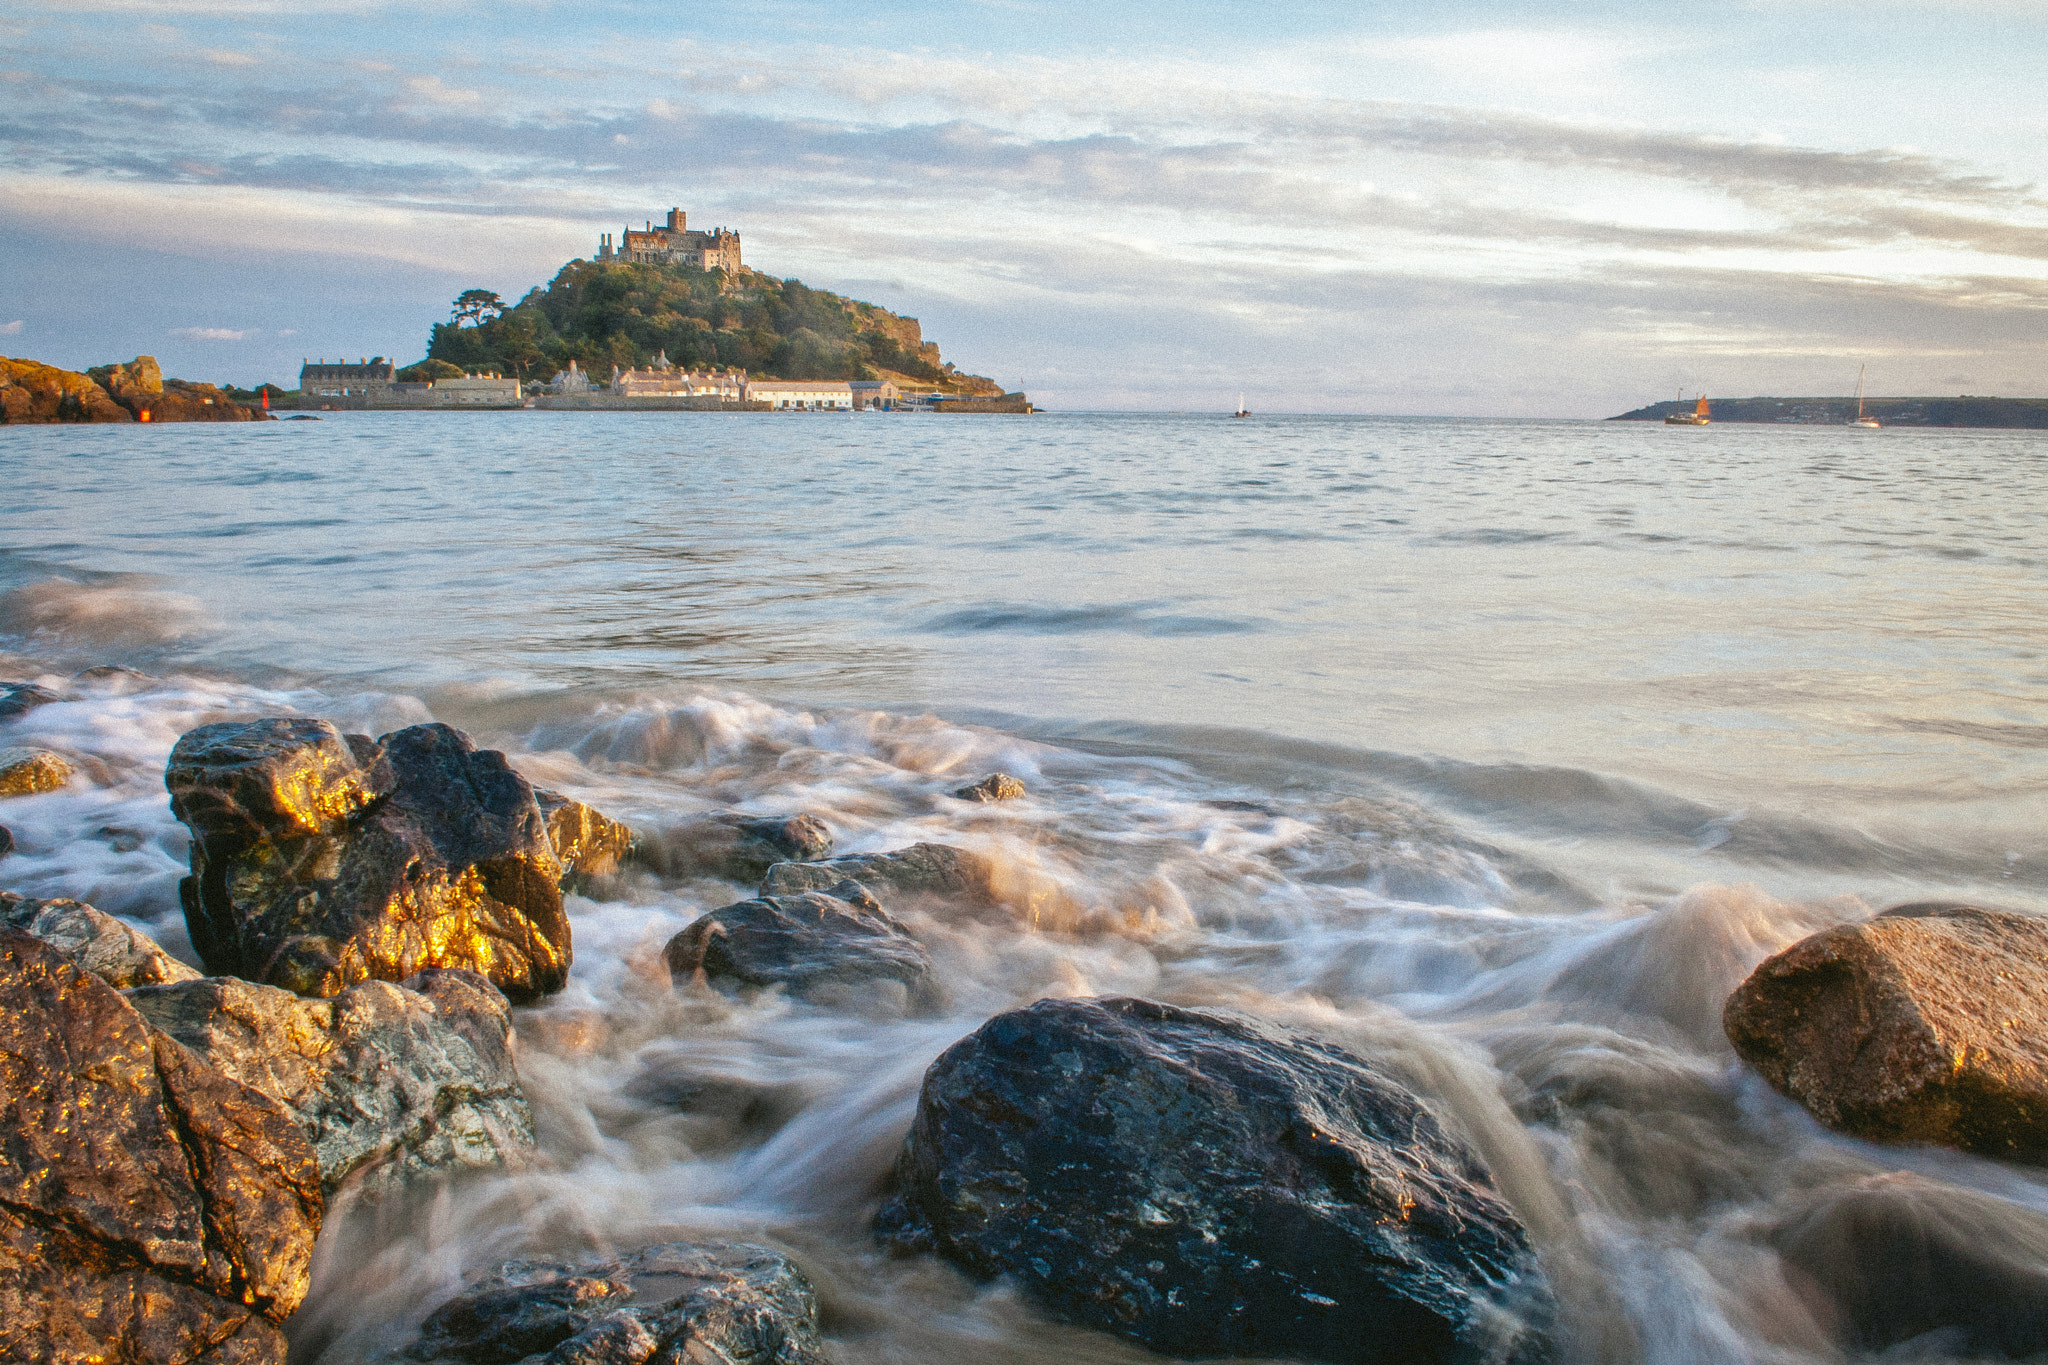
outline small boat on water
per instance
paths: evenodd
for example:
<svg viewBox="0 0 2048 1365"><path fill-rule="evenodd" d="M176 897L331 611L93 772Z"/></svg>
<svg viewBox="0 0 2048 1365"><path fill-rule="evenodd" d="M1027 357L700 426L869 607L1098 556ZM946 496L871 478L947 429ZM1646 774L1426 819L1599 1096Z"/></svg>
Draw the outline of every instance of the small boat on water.
<svg viewBox="0 0 2048 1365"><path fill-rule="evenodd" d="M1236 410L1230 415L1234 418L1244 418L1251 415L1246 407L1242 392Z"/></svg>
<svg viewBox="0 0 2048 1365"><path fill-rule="evenodd" d="M1859 376L1856 395L1857 401L1857 415L1847 425L1857 428L1870 429L1881 429L1881 423L1873 416L1866 415L1864 408L1865 374L1867 366L1859 366Z"/></svg>
<svg viewBox="0 0 2048 1365"><path fill-rule="evenodd" d="M1692 413L1674 413L1665 417L1664 422L1668 425L1702 426L1711 424L1708 400L1703 393L1698 399Z"/></svg>

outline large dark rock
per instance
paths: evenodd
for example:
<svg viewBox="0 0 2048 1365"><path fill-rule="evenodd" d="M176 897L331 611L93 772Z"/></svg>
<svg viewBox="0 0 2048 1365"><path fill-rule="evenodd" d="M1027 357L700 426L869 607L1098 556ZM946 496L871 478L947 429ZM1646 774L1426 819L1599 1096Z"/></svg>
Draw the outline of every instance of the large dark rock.
<svg viewBox="0 0 2048 1365"><path fill-rule="evenodd" d="M1871 1139L1926 1142L2030 1161L2048 1160L2048 918L1953 904L1919 904L1895 908L1863 923L1839 926L1809 937L1760 964L1725 1003L1724 1026L1737 1051L1772 1085L1833 1129Z"/></svg>
<svg viewBox="0 0 2048 1365"><path fill-rule="evenodd" d="M231 977L211 977L130 991L130 1000L150 1023L226 1074L278 1101L311 1141L328 1193L353 1176L358 1187L381 1194L423 1175L518 1164L531 1157L535 1142L532 1116L513 1063L511 1011L503 995L474 972L435 968L400 985L379 981L361 982L331 999L304 999L285 991Z"/></svg>
<svg viewBox="0 0 2048 1365"><path fill-rule="evenodd" d="M11 830L0 824L0 858L4 858L13 852L15 843Z"/></svg>
<svg viewBox="0 0 2048 1365"><path fill-rule="evenodd" d="M192 873L180 886L193 945L210 973L266 982L304 995L331 996L366 978L398 982L432 966L480 972L516 1002L560 989L571 961L570 929L561 903L561 869L530 787L496 751L477 751L462 733L440 724L414 726L383 737L343 736L325 721L276 719L200 727L179 739L165 776L174 812L193 830Z"/></svg>
<svg viewBox="0 0 2048 1365"><path fill-rule="evenodd" d="M0 927L0 1359L72 1365L119 1360L124 1365L283 1365L286 1344L278 1326L301 1302L324 1206L310 1144L276 1103L202 1063L181 1045L153 1031L120 993L30 934Z"/></svg>
<svg viewBox="0 0 2048 1365"><path fill-rule="evenodd" d="M200 973L169 955L153 939L94 907L71 899L38 900L0 891L0 920L51 944L78 965L117 989L197 979Z"/></svg>
<svg viewBox="0 0 2048 1365"><path fill-rule="evenodd" d="M830 892L756 898L707 913L672 938L664 951L672 979L681 982L700 979L753 987L782 986L799 996L870 997L892 982L904 992L901 1002L919 1010L936 1004L940 995L926 949L856 883L840 882Z"/></svg>
<svg viewBox="0 0 2048 1365"><path fill-rule="evenodd" d="M554 851L562 867L564 886L575 891L598 887L618 872L621 863L634 852L635 840L631 829L586 805L552 791L536 788L533 793Z"/></svg>
<svg viewBox="0 0 2048 1365"><path fill-rule="evenodd" d="M635 848L635 857L655 871L672 877L709 876L745 883L757 882L774 864L784 861L808 861L828 857L834 844L829 830L819 818L806 814L784 817L751 817L735 812L716 812L665 829Z"/></svg>
<svg viewBox="0 0 2048 1365"><path fill-rule="evenodd" d="M1766 1236L1787 1267L1789 1279L1848 1348L1877 1352L1922 1337L1943 1356L2034 1358L2048 1350L2048 1216L2003 1200L1905 1173L1892 1173L1806 1193L1798 1198Z"/></svg>
<svg viewBox="0 0 2048 1365"><path fill-rule="evenodd" d="M742 1243L661 1243L620 1259L584 1264L514 1261L429 1316L409 1356L432 1365L505 1365L532 1358L553 1365L699 1365L825 1365L813 1289L795 1265L769 1249Z"/></svg>
<svg viewBox="0 0 2048 1365"><path fill-rule="evenodd" d="M771 896L826 889L843 880L852 880L877 891L983 905L993 900L993 866L983 855L946 845L920 843L889 853L859 855L819 862L784 862L769 868L761 884L760 895Z"/></svg>
<svg viewBox="0 0 2048 1365"><path fill-rule="evenodd" d="M60 700L59 694L33 683L23 682L0 682L0 721L11 720L39 706Z"/></svg>
<svg viewBox="0 0 2048 1365"><path fill-rule="evenodd" d="M1186 1009L1137 999L1049 1000L997 1017L941 1055L929 1070L879 1231L905 1251L930 1247L975 1276L1011 1275L1052 1314L1175 1354L1276 1356L1377 1365L1547 1360L1551 1297L1522 1226L1495 1190L1484 1164L1411 1093L1344 1050L1231 1011Z"/></svg>

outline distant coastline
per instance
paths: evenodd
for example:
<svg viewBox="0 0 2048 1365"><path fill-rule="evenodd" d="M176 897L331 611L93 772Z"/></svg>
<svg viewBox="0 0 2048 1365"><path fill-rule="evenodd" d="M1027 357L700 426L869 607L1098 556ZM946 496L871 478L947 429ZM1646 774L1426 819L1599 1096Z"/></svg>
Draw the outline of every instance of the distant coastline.
<svg viewBox="0 0 2048 1365"><path fill-rule="evenodd" d="M1887 427L2048 429L2048 399L2002 398L1964 395L1952 397L1900 397L1864 399L1864 409ZM1857 399L1850 397L1756 397L1732 399L1709 399L1713 423L1759 423L1789 425L1844 425L1857 414ZM1605 420L1617 421L1660 421L1670 415L1693 410L1694 398L1656 403Z"/></svg>

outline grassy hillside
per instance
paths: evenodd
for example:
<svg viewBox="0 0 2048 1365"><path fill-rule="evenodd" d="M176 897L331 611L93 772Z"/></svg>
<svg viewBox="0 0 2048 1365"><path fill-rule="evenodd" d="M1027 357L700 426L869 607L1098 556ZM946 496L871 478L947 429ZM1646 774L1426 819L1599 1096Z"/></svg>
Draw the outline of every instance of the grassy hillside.
<svg viewBox="0 0 2048 1365"><path fill-rule="evenodd" d="M546 380L574 360L600 382L614 369L646 366L660 354L682 367L739 367L758 377L801 379L895 378L904 385L967 394L999 393L993 381L960 373L942 360L937 346L922 339L918 322L870 304L750 271L729 279L725 273L672 266L574 261L511 307L496 312L495 297L472 291L458 301L457 318L434 327L425 361L404 377L434 378L439 364L465 371L490 370L528 380Z"/></svg>

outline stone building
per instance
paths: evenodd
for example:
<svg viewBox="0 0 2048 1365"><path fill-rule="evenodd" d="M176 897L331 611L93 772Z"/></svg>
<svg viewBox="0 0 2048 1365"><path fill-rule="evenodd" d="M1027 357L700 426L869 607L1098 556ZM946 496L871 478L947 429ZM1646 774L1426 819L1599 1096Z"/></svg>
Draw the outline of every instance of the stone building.
<svg viewBox="0 0 2048 1365"><path fill-rule="evenodd" d="M746 372L742 370L710 371L687 371L674 366L663 351L647 369L615 370L610 389L613 394L626 397L667 397L708 398L735 403L743 401L747 384Z"/></svg>
<svg viewBox="0 0 2048 1365"><path fill-rule="evenodd" d="M765 402L772 410L830 410L849 411L854 408L854 392L852 384L847 381L811 380L764 380L747 382L745 395L748 402Z"/></svg>
<svg viewBox="0 0 2048 1365"><path fill-rule="evenodd" d="M671 208L665 226L657 227L650 220L644 230L623 229L615 245L611 233L601 234L598 261L679 265L702 270L720 269L733 276L742 272L740 234L721 227L708 232L687 230L684 210Z"/></svg>
<svg viewBox="0 0 2048 1365"><path fill-rule="evenodd" d="M307 399L380 399L389 397L395 381L395 365L381 357L367 358L356 364L303 360L299 384L300 393Z"/></svg>
<svg viewBox="0 0 2048 1365"><path fill-rule="evenodd" d="M572 358L567 368L557 373L547 385L549 392L556 394L581 394L590 392L592 387L587 372L580 371L577 361Z"/></svg>
<svg viewBox="0 0 2048 1365"><path fill-rule="evenodd" d="M849 386L855 410L875 409L893 410L902 403L902 395L896 384L890 380L852 380Z"/></svg>

